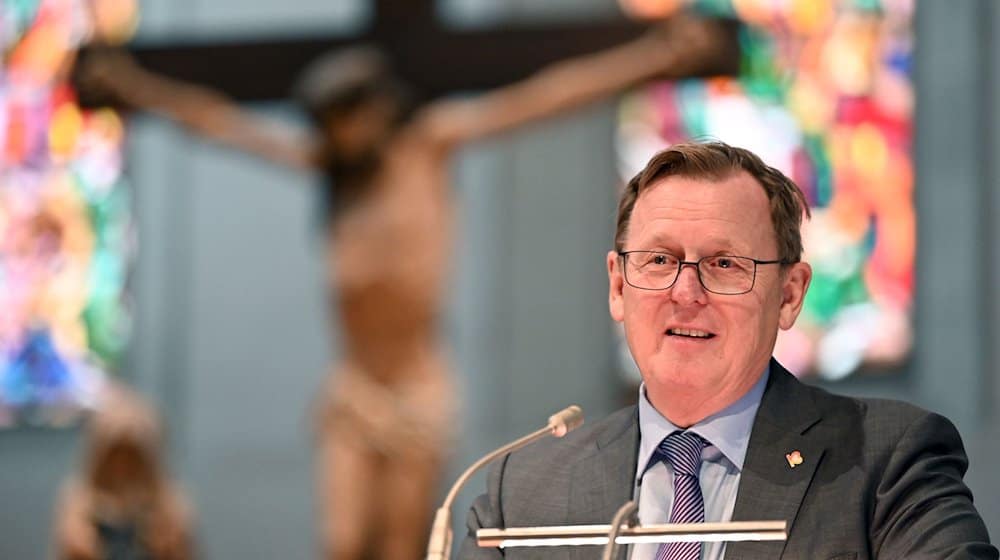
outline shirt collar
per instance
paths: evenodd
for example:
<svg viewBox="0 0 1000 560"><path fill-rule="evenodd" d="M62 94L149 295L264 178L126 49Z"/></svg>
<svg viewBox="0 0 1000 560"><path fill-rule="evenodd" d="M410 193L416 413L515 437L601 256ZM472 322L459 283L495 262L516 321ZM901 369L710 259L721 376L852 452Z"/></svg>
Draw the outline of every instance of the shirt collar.
<svg viewBox="0 0 1000 560"><path fill-rule="evenodd" d="M688 429L707 440L710 444L709 450L713 446L740 471L742 470L752 427L770 372L769 365L755 385L733 404L693 425ZM639 454L637 464L636 481L642 477L654 452L664 438L675 431L681 430L656 410L646 397L645 384L641 384L638 399L640 437Z"/></svg>

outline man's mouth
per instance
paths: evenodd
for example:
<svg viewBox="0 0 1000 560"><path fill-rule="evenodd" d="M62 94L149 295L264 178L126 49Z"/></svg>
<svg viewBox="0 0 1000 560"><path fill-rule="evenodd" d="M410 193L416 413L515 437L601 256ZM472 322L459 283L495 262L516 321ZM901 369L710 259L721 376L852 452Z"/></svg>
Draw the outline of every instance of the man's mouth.
<svg viewBox="0 0 1000 560"><path fill-rule="evenodd" d="M673 336L697 339L710 339L715 337L715 334L705 331L695 329L673 328L669 328L666 333L669 336Z"/></svg>

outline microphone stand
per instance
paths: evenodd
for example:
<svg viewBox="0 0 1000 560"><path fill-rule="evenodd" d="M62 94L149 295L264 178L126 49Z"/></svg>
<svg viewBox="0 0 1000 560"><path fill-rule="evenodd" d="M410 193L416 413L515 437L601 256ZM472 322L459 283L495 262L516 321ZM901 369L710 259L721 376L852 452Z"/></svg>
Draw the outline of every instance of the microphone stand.
<svg viewBox="0 0 1000 560"><path fill-rule="evenodd" d="M545 427L518 439L484 456L464 471L451 488L441 506L436 510L427 551L426 560L448 560L452 545L451 517L449 512L459 491L472 476L484 466L499 457L523 447L550 434L556 437L561 437L583 424L583 412L579 406L573 405L549 417Z"/></svg>

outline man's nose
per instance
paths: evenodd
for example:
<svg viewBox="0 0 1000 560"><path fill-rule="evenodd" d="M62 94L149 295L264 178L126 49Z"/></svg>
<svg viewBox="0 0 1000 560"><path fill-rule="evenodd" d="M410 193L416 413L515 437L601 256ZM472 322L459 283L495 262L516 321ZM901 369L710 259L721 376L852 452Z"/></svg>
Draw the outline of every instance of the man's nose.
<svg viewBox="0 0 1000 560"><path fill-rule="evenodd" d="M680 304L705 303L706 293L699 279L697 266L693 264L685 263L680 265L680 267L677 280L671 289L671 298Z"/></svg>

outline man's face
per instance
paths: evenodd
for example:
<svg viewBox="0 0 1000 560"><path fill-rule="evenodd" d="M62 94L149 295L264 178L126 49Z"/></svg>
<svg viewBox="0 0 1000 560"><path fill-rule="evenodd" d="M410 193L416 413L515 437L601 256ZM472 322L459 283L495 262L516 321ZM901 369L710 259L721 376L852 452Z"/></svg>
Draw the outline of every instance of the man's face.
<svg viewBox="0 0 1000 560"><path fill-rule="evenodd" d="M770 358L778 328L789 329L797 316L811 275L808 264L798 263L783 271L780 265L758 265L753 291L739 295L720 295L706 291L700 283L694 267L684 265L675 284L667 290L641 290L624 282L621 258L613 251L608 256L610 287L609 301L612 318L623 323L628 344L646 385L647 396L662 413L671 396L700 411L697 418L688 418L692 423L727 406L745 393L759 378ZM720 181L674 177L662 179L645 188L636 201L625 240L624 250L662 251L689 262L713 255L743 256L761 260L778 260L777 240L770 218L768 198L762 187L748 173L740 172Z"/></svg>

